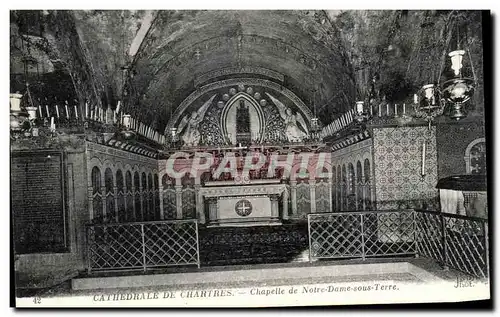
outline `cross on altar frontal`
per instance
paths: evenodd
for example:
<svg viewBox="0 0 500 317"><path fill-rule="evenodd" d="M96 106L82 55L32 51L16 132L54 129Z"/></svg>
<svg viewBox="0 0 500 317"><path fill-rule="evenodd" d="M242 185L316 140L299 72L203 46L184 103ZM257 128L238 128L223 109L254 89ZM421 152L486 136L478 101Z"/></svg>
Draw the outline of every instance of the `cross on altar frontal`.
<svg viewBox="0 0 500 317"><path fill-rule="evenodd" d="M236 213L241 216L247 216L251 214L252 210L252 205L248 200L244 199L239 201L238 201L235 206Z"/></svg>

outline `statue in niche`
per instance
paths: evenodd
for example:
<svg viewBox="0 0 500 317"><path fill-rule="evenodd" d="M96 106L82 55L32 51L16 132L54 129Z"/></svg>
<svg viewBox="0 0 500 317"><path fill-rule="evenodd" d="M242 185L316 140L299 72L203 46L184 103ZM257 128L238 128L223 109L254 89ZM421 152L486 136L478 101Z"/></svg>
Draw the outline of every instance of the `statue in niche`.
<svg viewBox="0 0 500 317"><path fill-rule="evenodd" d="M304 119L300 113L293 114L292 110L268 93L266 93L279 110L280 115L283 119L285 124L285 134L289 142L301 142L307 137L309 133ZM301 129L297 123L297 121L300 125Z"/></svg>
<svg viewBox="0 0 500 317"><path fill-rule="evenodd" d="M246 105L245 101L240 99L238 107L236 111L236 139L237 143L241 143L246 144L250 142L251 140L250 117L248 105Z"/></svg>
<svg viewBox="0 0 500 317"><path fill-rule="evenodd" d="M205 114L212 102L216 95L214 95L200 107L198 111L194 111L189 115L184 116L179 124L178 129L178 133L182 133L185 127L185 130L181 138L185 146L198 146L201 138L201 135L199 131L199 125L204 118Z"/></svg>

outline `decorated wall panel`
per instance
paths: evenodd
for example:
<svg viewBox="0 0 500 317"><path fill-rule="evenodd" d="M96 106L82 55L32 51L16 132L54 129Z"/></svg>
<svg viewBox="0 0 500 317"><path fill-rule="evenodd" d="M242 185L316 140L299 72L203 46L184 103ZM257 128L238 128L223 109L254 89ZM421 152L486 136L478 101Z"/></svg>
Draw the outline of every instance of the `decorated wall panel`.
<svg viewBox="0 0 500 317"><path fill-rule="evenodd" d="M86 141L87 171L88 171L89 205L90 220L97 222L123 222L157 220L161 219L159 208L156 204L159 200L159 194L154 185L154 180L158 175L158 164L157 160L114 148Z"/></svg>
<svg viewBox="0 0 500 317"><path fill-rule="evenodd" d="M437 209L437 192L435 188L437 181L437 162L436 139L436 130L433 125L429 131L428 126L418 126L414 127L397 127L373 128L374 160L377 209L416 208L424 208ZM424 152L425 161L421 160ZM424 140L426 145L424 151L423 146ZM424 177L421 173L424 168Z"/></svg>
<svg viewBox="0 0 500 317"><path fill-rule="evenodd" d="M254 78L241 78L228 80L212 83L200 88L181 103L167 126L165 134L171 134L171 128L175 128L181 142L184 147L209 145L216 146L232 144L244 144L268 142L291 143L303 142L310 139L311 119L312 115L309 108L293 93L280 85L267 80Z"/></svg>
<svg viewBox="0 0 500 317"><path fill-rule="evenodd" d="M373 195L373 169L371 168L373 159L373 139L370 138L335 151L331 154L332 160L332 164L335 168L331 171L334 175L332 183L332 188L333 210L336 211L359 210L367 210L372 207Z"/></svg>

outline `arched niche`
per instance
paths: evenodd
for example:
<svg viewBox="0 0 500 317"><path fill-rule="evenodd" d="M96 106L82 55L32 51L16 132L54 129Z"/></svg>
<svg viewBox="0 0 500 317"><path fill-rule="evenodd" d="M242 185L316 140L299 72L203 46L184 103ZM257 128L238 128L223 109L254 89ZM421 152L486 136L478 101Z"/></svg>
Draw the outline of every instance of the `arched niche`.
<svg viewBox="0 0 500 317"><path fill-rule="evenodd" d="M226 131L236 128L230 124L237 105L242 101L248 105L254 119L251 123L255 134L259 130L261 139L265 133L272 133L275 139L279 133L284 133L284 120L280 115L278 108L272 99L276 99L298 117L302 117L307 131L311 126L312 111L294 93L281 85L268 80L256 78L233 78L208 84L199 88L191 94L176 108L165 129L166 135L174 127L179 128L180 123L185 119L186 115L194 111L201 110L203 105L215 94L215 98L210 103L206 110L199 112L204 116L198 129L202 135L203 142L212 142L217 139L220 143L228 137ZM230 123L225 123L225 119L229 119ZM230 132L234 143L234 134ZM182 135L183 131L176 131ZM204 138L211 138L208 141ZM267 138L272 138L268 134Z"/></svg>
<svg viewBox="0 0 500 317"><path fill-rule="evenodd" d="M256 100L251 96L244 92L240 92L235 95L227 102L222 111L222 115L220 121L220 125L222 129L222 133L228 137L232 144L236 144L237 130L236 132L237 110L240 107L247 107L249 118L251 138L260 142L265 133L264 116L261 106L257 104Z"/></svg>

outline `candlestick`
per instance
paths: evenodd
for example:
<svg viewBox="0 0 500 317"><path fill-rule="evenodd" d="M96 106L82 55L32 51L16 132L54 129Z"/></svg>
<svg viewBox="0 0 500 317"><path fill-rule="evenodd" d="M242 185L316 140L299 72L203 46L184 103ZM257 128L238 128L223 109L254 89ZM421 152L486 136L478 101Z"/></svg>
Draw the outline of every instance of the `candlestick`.
<svg viewBox="0 0 500 317"><path fill-rule="evenodd" d="M421 172L422 176L425 176L425 167L426 151L426 142L424 139L422 146L422 168Z"/></svg>

